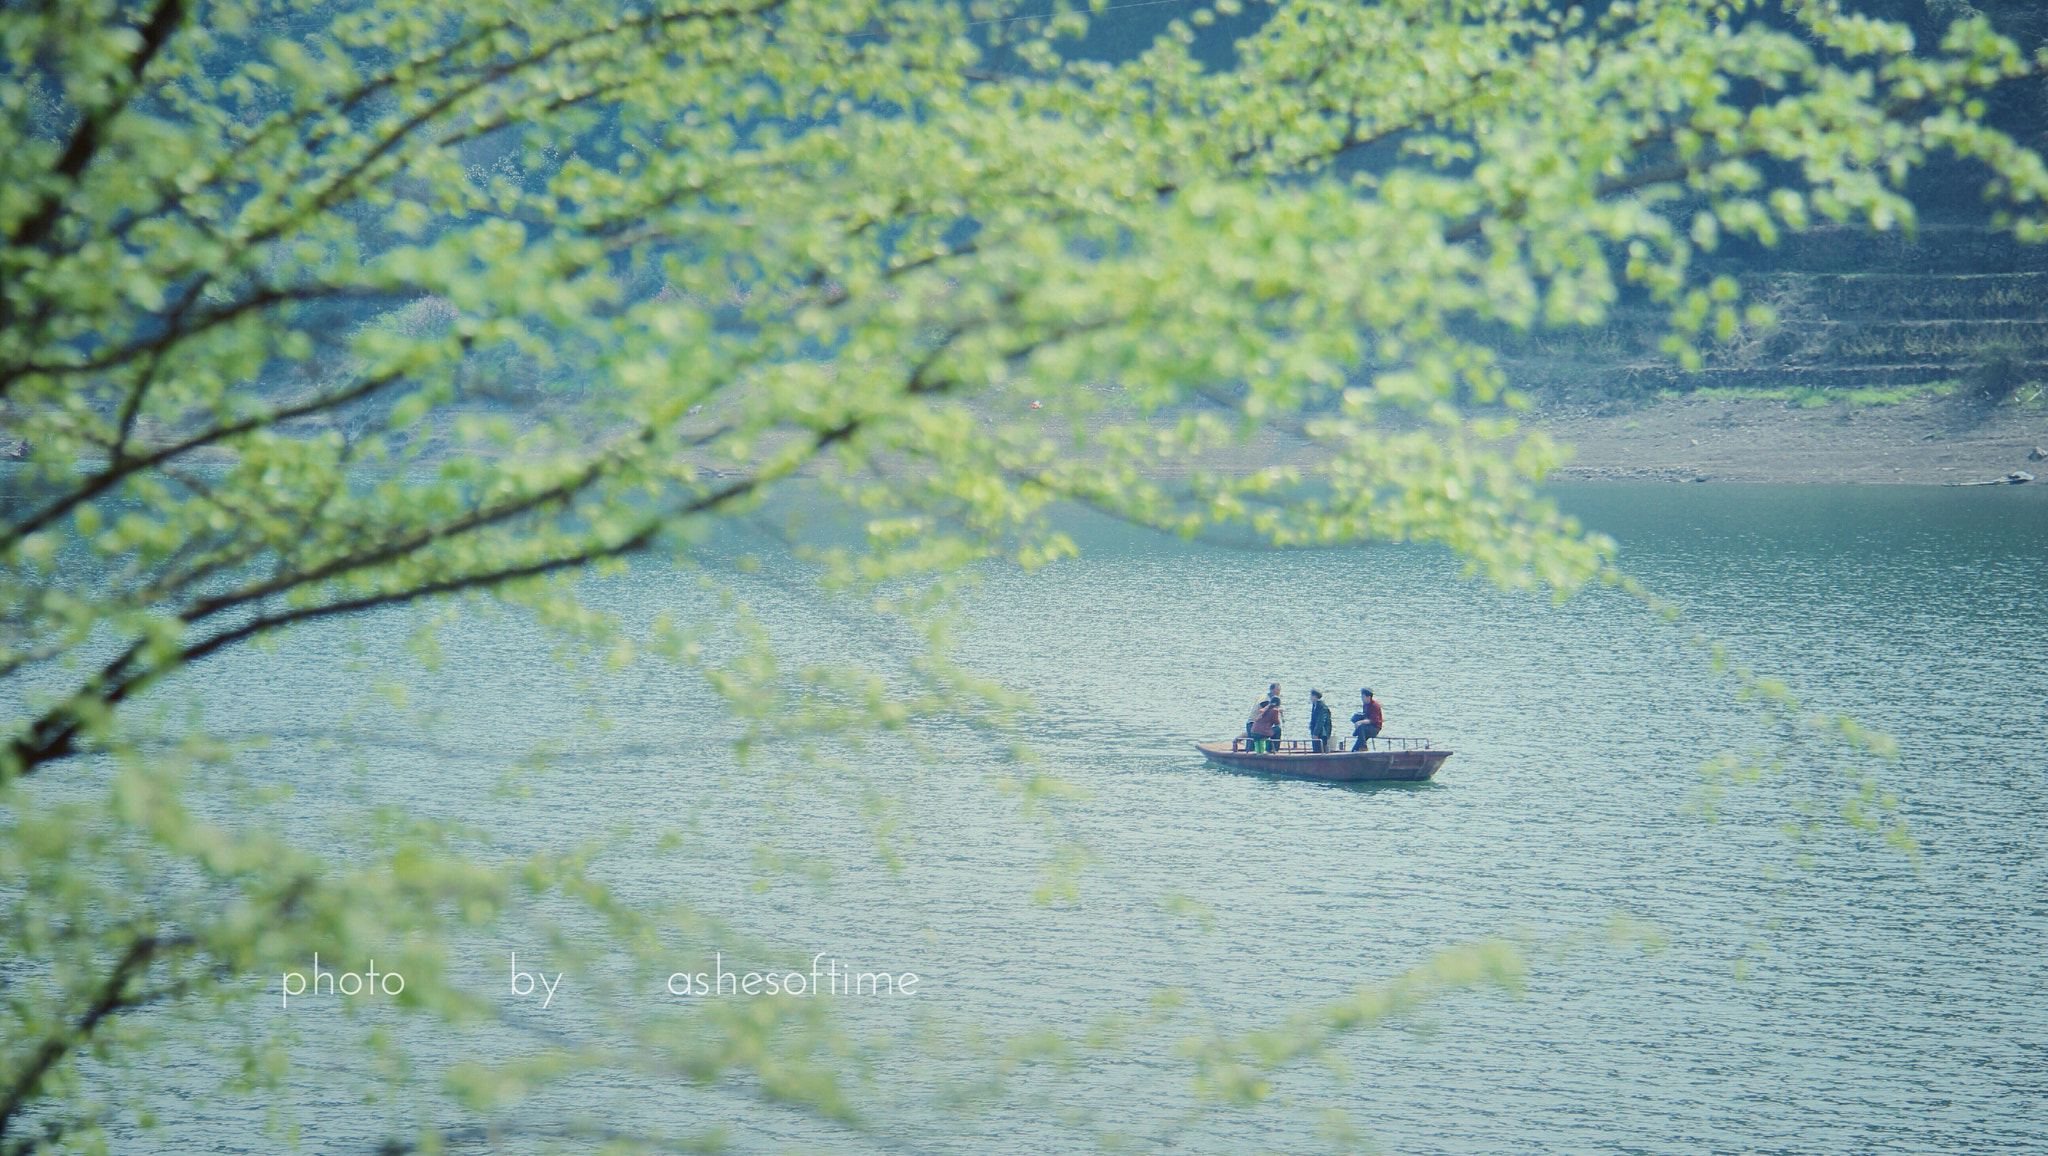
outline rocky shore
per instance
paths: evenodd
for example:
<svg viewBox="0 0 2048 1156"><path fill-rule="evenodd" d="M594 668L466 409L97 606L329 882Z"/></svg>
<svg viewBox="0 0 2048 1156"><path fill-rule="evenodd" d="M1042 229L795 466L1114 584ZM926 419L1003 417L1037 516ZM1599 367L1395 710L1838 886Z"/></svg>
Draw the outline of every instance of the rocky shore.
<svg viewBox="0 0 2048 1156"><path fill-rule="evenodd" d="M1774 398L1687 397L1584 409L1552 408L1529 415L1524 424L1574 448L1573 460L1553 475L1562 480L1905 484L1944 484L1992 480L2019 471L2048 477L2048 406L2024 393L2003 405L1985 406L1950 398L1926 398L1882 406L1828 405L1809 409Z"/></svg>

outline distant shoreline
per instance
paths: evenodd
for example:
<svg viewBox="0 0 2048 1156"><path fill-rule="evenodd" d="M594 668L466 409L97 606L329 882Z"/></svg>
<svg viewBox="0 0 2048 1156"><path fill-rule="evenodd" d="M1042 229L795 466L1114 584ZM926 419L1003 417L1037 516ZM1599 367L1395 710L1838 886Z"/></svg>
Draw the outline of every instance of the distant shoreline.
<svg viewBox="0 0 2048 1156"><path fill-rule="evenodd" d="M2037 447L2048 448L2048 408L2038 396L2027 403L1988 406L1952 398L1919 398L1891 405L1857 406L1839 402L1808 409L1774 398L1715 396L1654 399L1638 405L1610 404L1595 408L1541 407L1523 418L1524 429L1543 432L1575 451L1570 461L1549 475L1555 481L1621 481L1906 484L1933 485L1998 478L2018 470L2037 475L2036 485L2048 485L2048 461L2028 459Z"/></svg>
<svg viewBox="0 0 2048 1156"><path fill-rule="evenodd" d="M1777 396L1716 392L1577 405L1537 401L1529 411L1511 415L1494 409L1487 416L1512 416L1522 434L1541 432L1569 450L1570 458L1545 478L1556 482L1700 482L1939 485L1990 481L2020 470L2036 476L2034 484L2048 489L2048 387L2031 382L2005 403L1988 405L1956 395L1911 397L1884 405L1834 399L1815 407ZM1243 444L1211 451L1203 463L1210 468L1246 470L1281 464L1309 467L1320 455L1313 445L1269 426ZM205 447L193 452L191 460L221 467L233 464L236 455L222 447ZM1050 409L1042 414L1011 414L1005 420L1038 420L1053 432L1066 420ZM0 453L0 468L30 468L31 447L18 456ZM421 469L443 458L432 451L409 465ZM1186 465L1164 468L1162 476L1179 477ZM100 460L80 458L79 468L95 468ZM1397 416L1393 428L1419 428Z"/></svg>

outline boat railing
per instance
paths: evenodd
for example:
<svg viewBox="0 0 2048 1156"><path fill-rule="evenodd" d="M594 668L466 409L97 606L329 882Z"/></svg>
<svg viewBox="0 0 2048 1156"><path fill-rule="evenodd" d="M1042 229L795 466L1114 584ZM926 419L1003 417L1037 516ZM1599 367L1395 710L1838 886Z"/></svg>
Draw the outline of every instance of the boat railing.
<svg viewBox="0 0 2048 1156"><path fill-rule="evenodd" d="M1312 740L1282 740L1266 743L1267 753L1284 754L1344 753L1357 750L1371 751L1404 751L1433 749L1430 739L1388 736L1363 740L1362 745L1350 746L1333 739L1328 752L1317 752ZM1233 740L1232 753L1251 753L1252 739L1241 736Z"/></svg>

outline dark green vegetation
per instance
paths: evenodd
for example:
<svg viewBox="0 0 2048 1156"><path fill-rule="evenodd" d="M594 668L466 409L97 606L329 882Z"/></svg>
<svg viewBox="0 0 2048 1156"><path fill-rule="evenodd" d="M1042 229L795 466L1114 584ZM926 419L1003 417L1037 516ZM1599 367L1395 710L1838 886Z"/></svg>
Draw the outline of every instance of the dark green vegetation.
<svg viewBox="0 0 2048 1156"><path fill-rule="evenodd" d="M1982 172L1974 166L1939 158L1907 184L1919 214L1912 226L1877 235L1832 227L1786 237L1773 248L1734 242L1701 257L1700 266L1739 281L1745 299L1767 304L1777 316L1776 330L1707 350L1701 372L1684 372L1659 345L1665 334L1663 312L1624 298L1606 324L1589 330L1517 333L1500 327L1489 332L1517 384L1581 404L1602 399L1637 400L1654 394L1730 390L1808 403L1884 404L1916 396L1957 396L1971 404L1995 404L2026 396L2048 376L2048 248L2018 244L1993 222L1998 206L1982 196ZM1923 44L1937 41L1949 20L1982 14L2029 52L2048 42L2048 2L2016 0L1974 7L1959 0L1869 0L1854 7L1875 17L1902 22ZM1998 87L1986 97L1986 119L2037 149L2048 142L2048 84L2033 78Z"/></svg>
<svg viewBox="0 0 2048 1156"><path fill-rule="evenodd" d="M1776 250L1711 262L1743 285L1744 297L1771 306L1777 325L1732 345L1708 349L1701 369L1684 371L1657 348L1665 332L1662 316L1649 308L1618 308L1610 322L1594 330L1499 334L1505 367L1516 382L1571 400L1634 399L1664 392L1734 391L1877 405L1932 393L1994 404L2025 396L2021 388L2048 377L2048 248L2016 245L2010 237L1978 225L1925 225L1916 238L1829 230L1789 237Z"/></svg>

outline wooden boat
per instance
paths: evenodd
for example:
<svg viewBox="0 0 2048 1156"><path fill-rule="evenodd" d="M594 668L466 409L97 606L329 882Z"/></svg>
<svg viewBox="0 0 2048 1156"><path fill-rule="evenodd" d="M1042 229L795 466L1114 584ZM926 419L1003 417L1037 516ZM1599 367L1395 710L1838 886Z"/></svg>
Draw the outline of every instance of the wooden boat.
<svg viewBox="0 0 2048 1156"><path fill-rule="evenodd" d="M1453 751L1432 747L1427 739L1390 737L1365 740L1363 749L1316 753L1309 741L1282 740L1272 752L1252 752L1248 738L1194 744L1209 761L1238 770L1331 782L1417 782L1429 780Z"/></svg>

